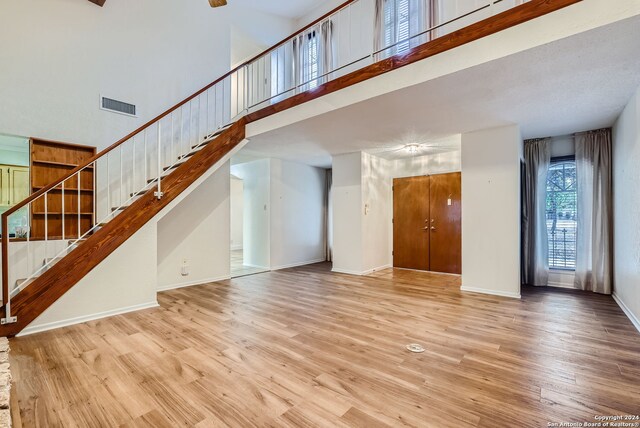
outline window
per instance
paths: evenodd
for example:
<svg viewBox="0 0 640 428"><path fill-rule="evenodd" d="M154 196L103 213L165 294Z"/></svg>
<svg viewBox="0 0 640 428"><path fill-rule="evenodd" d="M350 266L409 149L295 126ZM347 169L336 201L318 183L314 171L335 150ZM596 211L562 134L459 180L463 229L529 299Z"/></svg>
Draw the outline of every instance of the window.
<svg viewBox="0 0 640 428"><path fill-rule="evenodd" d="M574 157L552 158L547 180L547 199L546 203L547 213L547 227L549 251L549 265L550 269L575 270L576 262L577 200L576 162Z"/></svg>
<svg viewBox="0 0 640 428"><path fill-rule="evenodd" d="M410 47L409 39L410 35L410 0L389 0L385 3L384 16L384 24L385 46L390 46L397 42L404 41L393 48L393 52L397 53L405 51Z"/></svg>
<svg viewBox="0 0 640 428"><path fill-rule="evenodd" d="M319 70L318 53L319 53L318 38L316 31L313 31L308 34L308 43L305 62L307 63L306 71L307 75L306 81L309 81L309 89L315 89L318 85Z"/></svg>

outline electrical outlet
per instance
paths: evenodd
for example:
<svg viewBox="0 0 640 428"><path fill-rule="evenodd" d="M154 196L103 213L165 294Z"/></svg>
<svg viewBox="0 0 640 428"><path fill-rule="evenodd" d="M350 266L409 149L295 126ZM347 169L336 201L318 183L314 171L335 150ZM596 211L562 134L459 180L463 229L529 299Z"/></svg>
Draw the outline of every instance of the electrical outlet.
<svg viewBox="0 0 640 428"><path fill-rule="evenodd" d="M183 259L182 262L181 271L181 275L184 276L188 276L189 274L189 268L188 261L187 259Z"/></svg>

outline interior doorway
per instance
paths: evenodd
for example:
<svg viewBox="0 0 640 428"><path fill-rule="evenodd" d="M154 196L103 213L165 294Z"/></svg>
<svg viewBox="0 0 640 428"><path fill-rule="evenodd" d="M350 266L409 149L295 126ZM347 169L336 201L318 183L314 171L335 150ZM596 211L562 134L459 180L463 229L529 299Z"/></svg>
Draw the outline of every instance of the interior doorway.
<svg viewBox="0 0 640 428"><path fill-rule="evenodd" d="M269 270L269 213L268 209L269 187L269 160L258 160L250 162L232 164L230 182L230 272L232 278L261 273Z"/></svg>
<svg viewBox="0 0 640 428"><path fill-rule="evenodd" d="M462 266L461 255L462 251L461 228L461 172L454 173L393 179L393 255L394 267L454 274L461 274Z"/></svg>

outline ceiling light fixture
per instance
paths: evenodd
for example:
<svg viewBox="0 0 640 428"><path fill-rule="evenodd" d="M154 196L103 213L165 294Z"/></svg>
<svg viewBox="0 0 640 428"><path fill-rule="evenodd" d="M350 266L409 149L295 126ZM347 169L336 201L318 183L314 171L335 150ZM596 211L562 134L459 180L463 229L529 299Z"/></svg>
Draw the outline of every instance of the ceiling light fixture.
<svg viewBox="0 0 640 428"><path fill-rule="evenodd" d="M414 155L418 153L420 148L420 145L418 144L412 143L414 144L407 144L405 147L405 148L409 154Z"/></svg>

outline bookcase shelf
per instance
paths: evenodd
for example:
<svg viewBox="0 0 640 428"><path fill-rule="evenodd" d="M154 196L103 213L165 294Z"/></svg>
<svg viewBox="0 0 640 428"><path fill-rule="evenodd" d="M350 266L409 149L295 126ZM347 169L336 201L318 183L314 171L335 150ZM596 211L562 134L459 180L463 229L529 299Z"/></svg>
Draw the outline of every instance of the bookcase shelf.
<svg viewBox="0 0 640 428"><path fill-rule="evenodd" d="M86 168L65 182L63 199L62 185L50 190L46 199L47 207L45 216L44 198L39 198L33 201L30 206L31 216L31 240L44 239L46 232L48 240L62 235L62 230L66 231L65 236L72 239L82 235L92 228L95 209L95 168L91 166ZM96 154L96 147L78 145L32 138L30 142L31 156L31 191L36 192L68 174L72 170L85 162ZM78 208L80 208L80 220L78 220ZM63 204L66 208L62 216ZM71 207L75 212L67 211Z"/></svg>

